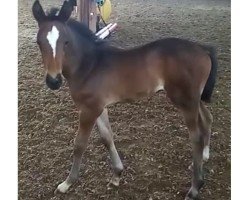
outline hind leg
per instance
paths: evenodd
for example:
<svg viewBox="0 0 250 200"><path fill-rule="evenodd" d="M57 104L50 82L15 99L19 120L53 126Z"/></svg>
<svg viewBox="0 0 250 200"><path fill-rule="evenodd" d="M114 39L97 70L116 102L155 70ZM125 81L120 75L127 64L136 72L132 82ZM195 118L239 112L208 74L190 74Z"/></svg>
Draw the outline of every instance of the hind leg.
<svg viewBox="0 0 250 200"><path fill-rule="evenodd" d="M112 184L116 186L120 185L119 184L121 174L123 170L123 165L116 149L113 139L113 135L109 121L108 117L108 113L107 109L104 109L103 113L98 117L97 121L97 125L98 129L104 144L108 150L111 158L112 165L114 172L113 176L110 182Z"/></svg>
<svg viewBox="0 0 250 200"><path fill-rule="evenodd" d="M205 106L202 101L200 104L199 117L200 115L200 128L201 128L204 135L204 142L203 159L204 161L208 161L209 157L210 144L211 130L213 118L210 112Z"/></svg>
<svg viewBox="0 0 250 200"><path fill-rule="evenodd" d="M204 142L204 138L199 126L199 106L195 106L190 108L181 109L184 115L185 120L187 126L189 130L189 136L191 141L193 154L193 170L192 185L185 199L188 200L192 200L197 198L200 189L203 185L204 184L203 177L203 156Z"/></svg>
<svg viewBox="0 0 250 200"><path fill-rule="evenodd" d="M211 130L213 118L210 112L205 106L203 102L200 102L199 115L199 125L200 129L202 132L204 140L203 158L203 161L207 162L209 158L210 144ZM189 168L192 172L193 168L193 162L189 167Z"/></svg>

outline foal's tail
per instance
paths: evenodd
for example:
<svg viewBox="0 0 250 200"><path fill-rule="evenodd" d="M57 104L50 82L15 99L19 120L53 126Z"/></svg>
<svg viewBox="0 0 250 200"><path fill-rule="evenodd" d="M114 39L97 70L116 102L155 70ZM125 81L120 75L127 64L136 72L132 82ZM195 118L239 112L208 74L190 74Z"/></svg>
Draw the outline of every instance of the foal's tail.
<svg viewBox="0 0 250 200"><path fill-rule="evenodd" d="M212 64L210 73L207 81L202 94L200 99L206 102L211 102L211 98L215 83L217 74L217 70L218 64L217 59L217 55L216 51L214 47L210 46L203 45L202 47L206 50L207 50L210 57L211 61Z"/></svg>

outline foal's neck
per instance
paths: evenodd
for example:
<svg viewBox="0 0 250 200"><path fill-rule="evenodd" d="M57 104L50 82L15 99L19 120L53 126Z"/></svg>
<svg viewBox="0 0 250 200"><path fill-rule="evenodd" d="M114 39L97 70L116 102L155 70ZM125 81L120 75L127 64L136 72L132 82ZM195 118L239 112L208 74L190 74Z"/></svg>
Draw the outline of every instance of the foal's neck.
<svg viewBox="0 0 250 200"><path fill-rule="evenodd" d="M77 32L69 28L70 46L70 47L65 56L64 64L63 69L63 74L65 78L66 78L68 82L78 79L78 76L82 78L87 76L90 70L93 66L96 61L97 57L96 52L97 46L98 44L93 40L89 40L81 35Z"/></svg>

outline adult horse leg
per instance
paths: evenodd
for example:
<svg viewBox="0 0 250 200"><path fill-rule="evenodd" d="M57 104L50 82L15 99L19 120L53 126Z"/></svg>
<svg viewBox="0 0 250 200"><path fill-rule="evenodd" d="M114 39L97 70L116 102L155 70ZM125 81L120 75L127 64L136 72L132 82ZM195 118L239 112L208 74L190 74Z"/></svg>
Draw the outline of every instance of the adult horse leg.
<svg viewBox="0 0 250 200"><path fill-rule="evenodd" d="M211 130L213 118L210 112L205 106L202 101L200 104L200 127L202 128L204 135L204 145L203 156L203 160L206 161L209 159L210 139L211 135Z"/></svg>
<svg viewBox="0 0 250 200"><path fill-rule="evenodd" d="M81 111L80 114L79 125L78 132L74 141L73 159L73 163L69 174L65 181L58 185L57 189L54 191L56 192L58 191L63 193L67 192L67 191L72 184L78 179L79 174L82 155L87 146L88 139L90 135L92 129L95 123L97 117L95 116L94 112L88 111L88 109Z"/></svg>
<svg viewBox="0 0 250 200"><path fill-rule="evenodd" d="M196 105L198 106L192 106L188 108L182 109L187 126L189 130L189 134L192 145L193 157L193 170L192 185L189 191L186 196L185 200L192 200L197 198L200 189L203 185L204 184L203 177L203 158L204 140L204 136L201 131L199 125L199 104Z"/></svg>
<svg viewBox="0 0 250 200"><path fill-rule="evenodd" d="M97 122L98 129L104 144L108 150L111 158L112 165L114 172L114 174L110 182L112 184L116 186L120 185L119 184L121 174L123 170L123 165L116 149L113 139L113 135L109 121L107 109L104 109L103 113L98 117Z"/></svg>

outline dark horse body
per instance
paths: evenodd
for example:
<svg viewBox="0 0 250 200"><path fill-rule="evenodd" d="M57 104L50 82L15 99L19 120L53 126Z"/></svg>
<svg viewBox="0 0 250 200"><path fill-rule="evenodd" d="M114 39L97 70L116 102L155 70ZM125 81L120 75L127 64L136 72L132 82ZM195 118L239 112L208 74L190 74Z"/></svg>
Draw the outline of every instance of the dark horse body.
<svg viewBox="0 0 250 200"><path fill-rule="evenodd" d="M209 145L211 130L212 116L204 105L202 101L210 101L215 81L217 63L213 48L182 39L170 38L156 41L134 49L126 50L115 48L100 40L87 28L78 22L69 18L73 8L71 4L65 1L63 6L58 15L51 14L46 16L37 0L33 6L33 14L39 25L39 31L37 37L47 75L46 82L51 89L59 89L62 83L61 74L67 79L72 97L80 112L79 129L75 141L73 164L69 175L65 181L57 187L57 191L64 192L77 180L79 172L82 154L86 148L89 136L94 125L97 124L101 136L110 153L114 174L111 183L118 186L123 166L114 143L106 106L113 103L148 95L159 90L166 90L168 96L176 107L182 111L189 131L193 150L193 174L192 185L185 199L195 199L203 183L203 177L202 172L203 160L207 160L209 156Z"/></svg>

